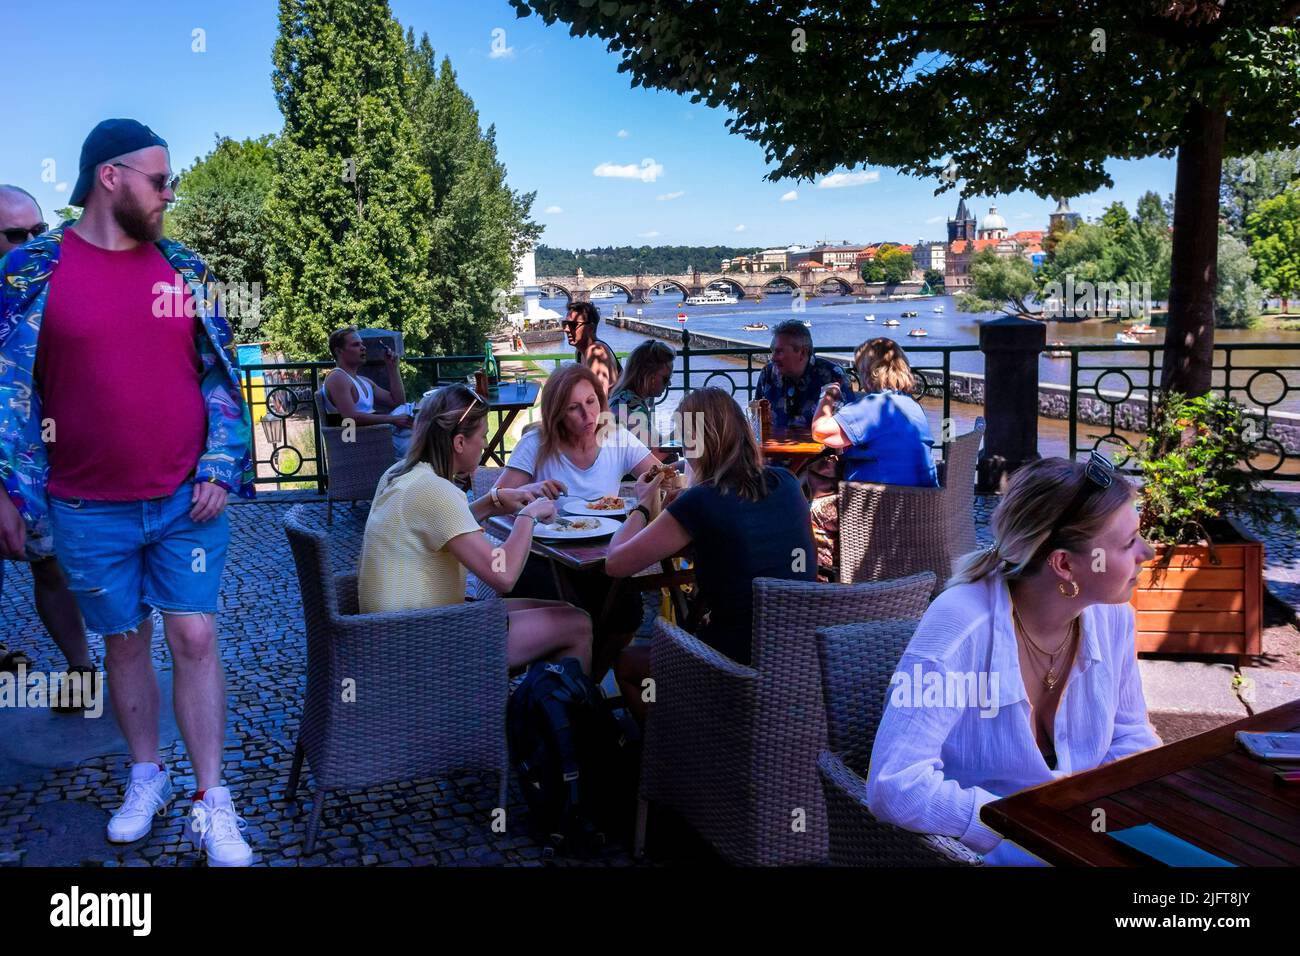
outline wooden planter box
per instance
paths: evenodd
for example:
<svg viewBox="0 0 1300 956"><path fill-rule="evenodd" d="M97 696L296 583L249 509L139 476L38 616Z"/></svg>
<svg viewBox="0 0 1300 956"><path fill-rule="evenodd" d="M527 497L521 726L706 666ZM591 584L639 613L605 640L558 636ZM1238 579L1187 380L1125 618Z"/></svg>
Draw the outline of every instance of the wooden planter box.
<svg viewBox="0 0 1300 956"><path fill-rule="evenodd" d="M1236 655L1244 665L1261 652L1263 588L1263 545L1230 521L1209 529L1215 541L1213 548L1203 545L1175 545L1171 561L1163 562L1165 548L1157 548L1157 556L1143 567L1131 602L1136 612L1136 650L1142 652Z"/></svg>

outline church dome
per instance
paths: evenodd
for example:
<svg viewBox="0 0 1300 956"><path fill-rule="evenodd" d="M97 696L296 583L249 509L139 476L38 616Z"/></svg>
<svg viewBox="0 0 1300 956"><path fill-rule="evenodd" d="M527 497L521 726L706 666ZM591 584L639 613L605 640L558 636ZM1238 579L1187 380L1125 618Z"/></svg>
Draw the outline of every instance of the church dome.
<svg viewBox="0 0 1300 956"><path fill-rule="evenodd" d="M999 215L995 206L991 206L988 214L984 219L982 225L982 230L1006 229L1007 225L1005 219Z"/></svg>

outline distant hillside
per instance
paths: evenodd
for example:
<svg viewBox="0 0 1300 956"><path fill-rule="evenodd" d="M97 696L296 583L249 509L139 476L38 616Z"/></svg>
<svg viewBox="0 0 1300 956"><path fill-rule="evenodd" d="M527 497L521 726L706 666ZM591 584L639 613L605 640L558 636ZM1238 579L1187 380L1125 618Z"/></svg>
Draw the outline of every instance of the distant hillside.
<svg viewBox="0 0 1300 956"><path fill-rule="evenodd" d="M687 246L598 247L588 249L568 250L539 244L535 253L536 275L541 276L574 276L578 267L582 268L585 275L593 277L644 274L683 274L689 266L701 272L719 271L721 259L753 254L755 247Z"/></svg>

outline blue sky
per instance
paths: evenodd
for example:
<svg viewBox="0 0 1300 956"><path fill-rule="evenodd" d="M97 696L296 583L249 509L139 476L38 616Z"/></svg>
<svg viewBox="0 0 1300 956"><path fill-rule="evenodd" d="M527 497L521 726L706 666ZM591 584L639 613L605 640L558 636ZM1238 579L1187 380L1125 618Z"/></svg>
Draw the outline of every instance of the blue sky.
<svg viewBox="0 0 1300 956"><path fill-rule="evenodd" d="M794 242L941 239L957 200L955 191L934 197L935 183L904 177L882 167L874 181L842 188L820 188L814 183L769 183L761 147L725 131L725 114L675 94L630 87L629 77L616 71L618 59L595 40L571 38L562 24L547 28L538 18L517 19L506 0L390 0L398 21L428 34L438 54L448 56L486 124L496 123L499 151L514 189L538 192L533 217L546 226L542 242L564 247L633 244L783 245ZM67 201L83 137L96 122L111 115L142 119L169 141L178 171L211 148L216 133L240 138L278 131L281 121L270 85L270 54L276 33L278 4L272 0L226 0L221 4L191 0L134 0L120 4L72 0L56 4L8 4L5 13L6 101L21 106L5 115L6 141L0 149L0 182L17 183L37 196L48 218ZM1174 162L1153 158L1108 166L1117 188L1072 200L1073 209L1091 218L1116 198L1132 208L1147 188L1166 195L1174 189ZM981 220L993 200L1012 230L1044 228L1053 204L1029 194L971 200ZM193 52L195 29L203 30L206 52Z"/></svg>

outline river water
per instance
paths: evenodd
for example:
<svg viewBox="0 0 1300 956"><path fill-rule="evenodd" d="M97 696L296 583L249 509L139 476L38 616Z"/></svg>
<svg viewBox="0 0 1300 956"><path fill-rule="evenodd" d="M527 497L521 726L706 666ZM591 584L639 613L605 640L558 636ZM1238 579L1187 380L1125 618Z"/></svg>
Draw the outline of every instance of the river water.
<svg viewBox="0 0 1300 956"><path fill-rule="evenodd" d="M980 324L1002 314L958 312L952 295L896 302L856 303L851 297L831 296L804 300L804 310L796 312L790 295L771 295L758 302L743 300L735 305L681 306L680 294L661 295L648 305L629 305L622 296L594 301L604 318L621 308L625 316L680 329L679 312L687 313L686 329L764 346L770 343L770 332L742 330L746 323L763 323L771 327L788 318L810 321L815 347L820 351L844 349L846 357L857 344L874 336L888 336L902 343L916 367L940 367L941 355L924 351L927 347L978 344ZM1274 411L1300 412L1300 332L1221 329L1215 332L1216 344L1270 343L1282 347L1233 353L1233 397L1252 407L1270 406ZM1079 381L1086 386L1104 374L1104 368L1136 368L1130 376L1134 388L1147 385L1147 351L1083 353ZM1047 322L1047 341L1074 345L1114 346L1119 322ZM1068 385L1071 361L1043 355L1040 359L1040 381ZM646 336L601 325L601 337L621 352L633 348ZM953 371L984 372L982 352L953 353ZM1271 374L1256 375L1251 369L1280 368L1290 391L1285 395L1281 379ZM1103 389L1124 391L1123 377L1112 374L1102 384ZM728 368L721 360L692 360L692 368ZM542 304L563 314L564 298L542 299ZM1143 344L1160 345L1165 331L1159 328L1156 334L1142 337ZM908 332L919 328L928 332L924 338L909 337ZM882 322L896 318L901 325L887 329ZM903 311L918 311L916 318L902 318ZM554 344L533 351L556 351ZM1215 364L1222 364L1223 352L1217 352ZM875 315L875 322L865 321L866 315ZM693 370L692 385L698 385Z"/></svg>

